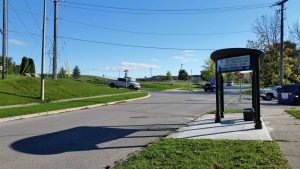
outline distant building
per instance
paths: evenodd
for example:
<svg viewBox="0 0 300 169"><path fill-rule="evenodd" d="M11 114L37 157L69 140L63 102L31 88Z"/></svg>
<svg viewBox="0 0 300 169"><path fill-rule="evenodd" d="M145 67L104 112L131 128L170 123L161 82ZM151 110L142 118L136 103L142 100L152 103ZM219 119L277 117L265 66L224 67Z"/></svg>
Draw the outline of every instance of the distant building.
<svg viewBox="0 0 300 169"><path fill-rule="evenodd" d="M167 76L163 75L159 75L155 76L147 78L147 77L143 78L139 78L135 79L138 81L145 82L149 81L148 82L152 81L150 82L164 82L168 81L167 78ZM192 75L191 77L191 81L194 83L199 83L203 81L201 77L201 75ZM178 76L172 76L172 81L179 81L178 78Z"/></svg>

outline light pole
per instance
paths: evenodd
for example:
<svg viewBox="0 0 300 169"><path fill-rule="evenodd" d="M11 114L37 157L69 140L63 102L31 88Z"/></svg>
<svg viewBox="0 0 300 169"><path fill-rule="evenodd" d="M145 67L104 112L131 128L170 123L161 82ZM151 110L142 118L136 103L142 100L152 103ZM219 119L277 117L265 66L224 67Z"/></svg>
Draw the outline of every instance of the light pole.
<svg viewBox="0 0 300 169"><path fill-rule="evenodd" d="M179 70L182 70L183 66L183 64L181 64L181 69Z"/></svg>
<svg viewBox="0 0 300 169"><path fill-rule="evenodd" d="M152 77L152 68L150 68L150 77Z"/></svg>

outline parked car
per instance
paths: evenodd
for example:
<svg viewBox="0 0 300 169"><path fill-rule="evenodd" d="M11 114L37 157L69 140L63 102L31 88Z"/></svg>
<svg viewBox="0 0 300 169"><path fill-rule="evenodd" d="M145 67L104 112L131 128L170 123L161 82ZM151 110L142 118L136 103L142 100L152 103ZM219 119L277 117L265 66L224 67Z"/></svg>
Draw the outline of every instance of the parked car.
<svg viewBox="0 0 300 169"><path fill-rule="evenodd" d="M214 92L216 88L214 84L212 84L208 83L204 85L204 91L206 92L210 91Z"/></svg>
<svg viewBox="0 0 300 169"><path fill-rule="evenodd" d="M281 104L300 104L300 84L292 84L290 85L284 85L281 87L277 89L278 97L278 103Z"/></svg>
<svg viewBox="0 0 300 169"><path fill-rule="evenodd" d="M227 81L226 84L226 86L233 86L234 84L234 82L232 81Z"/></svg>
<svg viewBox="0 0 300 169"><path fill-rule="evenodd" d="M270 101L275 98L275 100L278 96L277 91L278 88L280 88L280 86L275 86L270 89L261 89L260 92L260 97L264 100Z"/></svg>
<svg viewBox="0 0 300 169"><path fill-rule="evenodd" d="M126 87L132 90L139 90L141 88L140 83L138 83L131 78L129 76L127 79L127 86L126 83L126 78L118 78L117 80L113 80L108 83L111 88L121 88L119 87L123 88L127 88Z"/></svg>

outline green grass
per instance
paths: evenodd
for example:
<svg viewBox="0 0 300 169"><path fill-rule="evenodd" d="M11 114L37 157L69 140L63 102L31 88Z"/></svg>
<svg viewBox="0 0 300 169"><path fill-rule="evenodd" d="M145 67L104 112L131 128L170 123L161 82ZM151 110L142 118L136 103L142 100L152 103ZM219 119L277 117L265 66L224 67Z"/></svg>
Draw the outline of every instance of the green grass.
<svg viewBox="0 0 300 169"><path fill-rule="evenodd" d="M200 88L196 87L182 87L184 88L180 88L179 90L183 90L190 91L200 90Z"/></svg>
<svg viewBox="0 0 300 169"><path fill-rule="evenodd" d="M292 108L288 109L285 110L285 111L290 114L294 116L296 119L300 119L300 109Z"/></svg>
<svg viewBox="0 0 300 169"><path fill-rule="evenodd" d="M281 153L278 145L274 142L250 141L226 140L207 140L185 139L163 139L152 144L140 152L134 155L122 164L116 166L116 169L137 169L141 168L146 169L180 169L184 168L215 169L227 169L231 168L234 169L241 168L246 169L259 168L266 169L264 168L288 169L288 166Z"/></svg>
<svg viewBox="0 0 300 169"><path fill-rule="evenodd" d="M161 91L165 90L178 89L185 89L198 88L199 90L199 85L184 83L180 83L164 82L140 82L141 86L141 89L146 90Z"/></svg>
<svg viewBox="0 0 300 169"><path fill-rule="evenodd" d="M241 92L241 93L245 95L252 95L252 90L250 89L248 89Z"/></svg>
<svg viewBox="0 0 300 169"><path fill-rule="evenodd" d="M224 113L243 113L243 109L235 108L225 108ZM216 110L211 110L213 111L208 112L208 114L215 114L216 112Z"/></svg>
<svg viewBox="0 0 300 169"><path fill-rule="evenodd" d="M142 97L146 96L149 94L146 92L134 92L136 93L132 93L115 96L111 96L99 98L87 99L79 100L75 101L71 101L55 103L46 103L38 105L14 108L0 109L0 118L10 117L22 115L37 113L63 109L70 108L78 107L96 104L117 101Z"/></svg>
<svg viewBox="0 0 300 169"><path fill-rule="evenodd" d="M67 79L59 79L54 81L49 78L45 79L45 94L46 102L51 101L71 98L93 96L97 95L114 94L130 92L130 90L124 89L115 89L109 88L104 82L103 84L104 79L95 77L87 76L82 76L79 80ZM23 104L35 102L40 102L39 96L40 90L40 78L31 78L19 76L9 76L9 78L4 80L0 80L0 106L5 105L19 104Z"/></svg>

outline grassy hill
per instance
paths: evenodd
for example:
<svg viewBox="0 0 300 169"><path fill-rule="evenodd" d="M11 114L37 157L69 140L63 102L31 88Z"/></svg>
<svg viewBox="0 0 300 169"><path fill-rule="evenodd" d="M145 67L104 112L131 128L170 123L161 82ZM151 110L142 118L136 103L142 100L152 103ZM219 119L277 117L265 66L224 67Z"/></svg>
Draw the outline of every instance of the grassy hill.
<svg viewBox="0 0 300 169"><path fill-rule="evenodd" d="M107 86L107 80L99 77L86 76L82 76L79 80L67 79L59 79L55 81L49 79L45 79L45 95L46 101L60 100L63 99L81 97L100 95L110 94L114 94L130 92L130 90L124 89L112 89ZM40 79L36 78L17 76L9 76L9 78L4 80L0 80L0 105L22 104L36 102L40 102L39 96L40 90Z"/></svg>
<svg viewBox="0 0 300 169"><path fill-rule="evenodd" d="M140 82L141 86L142 89L145 90L161 91L165 90L178 89L186 89L199 90L201 86L199 85L185 83L181 83L163 82Z"/></svg>

